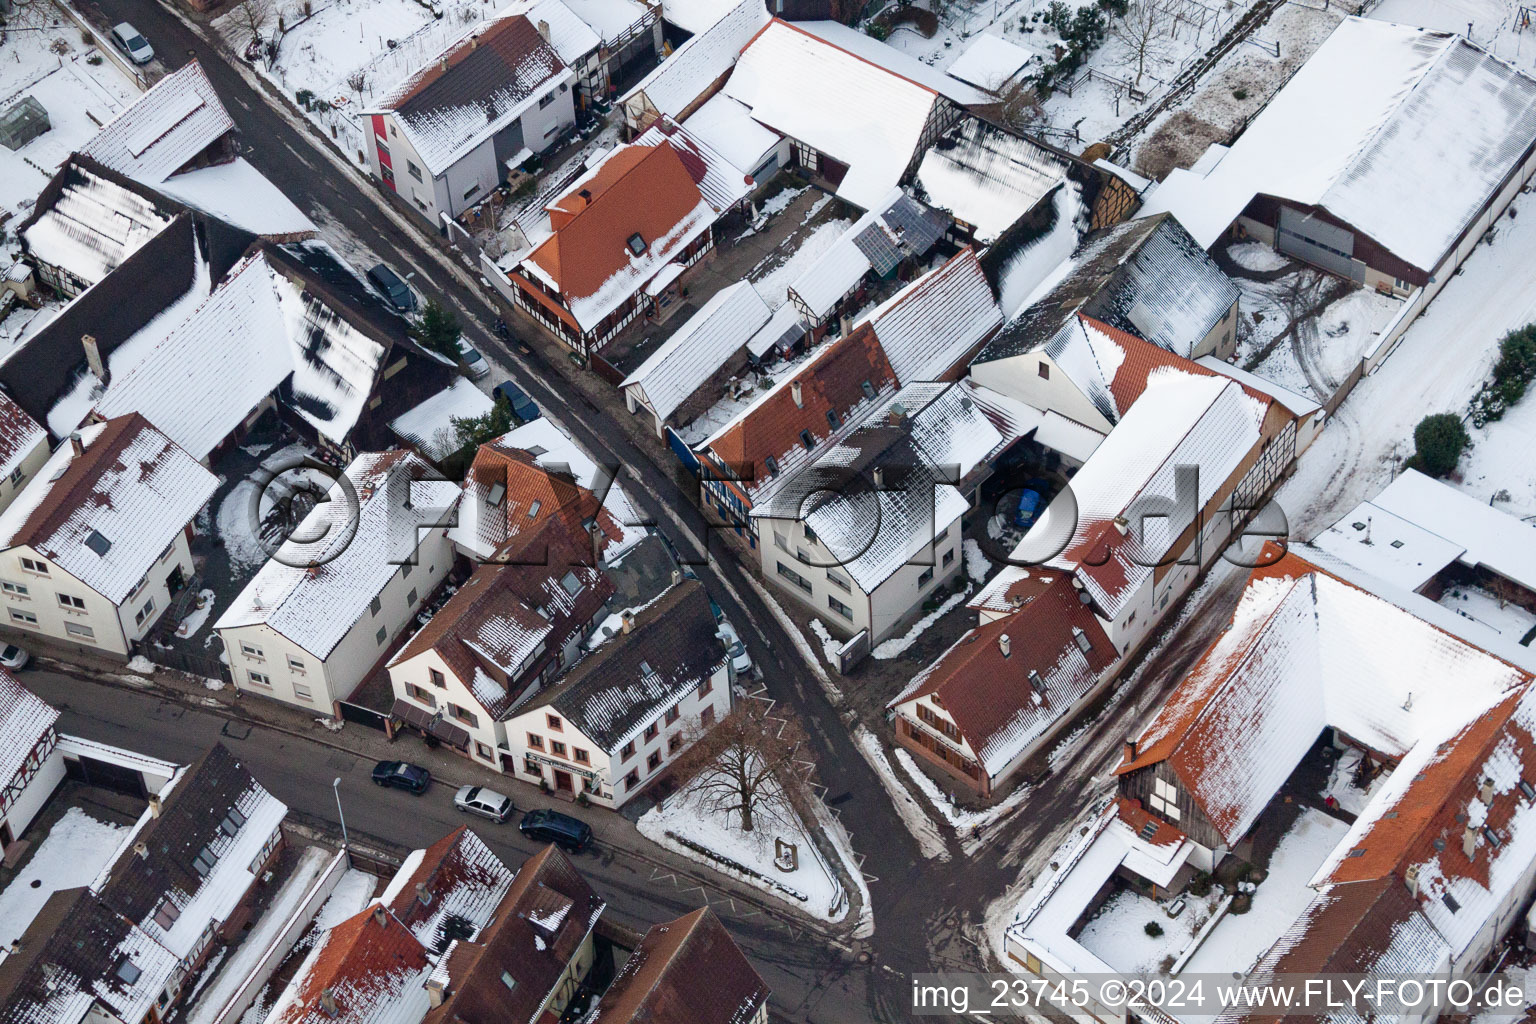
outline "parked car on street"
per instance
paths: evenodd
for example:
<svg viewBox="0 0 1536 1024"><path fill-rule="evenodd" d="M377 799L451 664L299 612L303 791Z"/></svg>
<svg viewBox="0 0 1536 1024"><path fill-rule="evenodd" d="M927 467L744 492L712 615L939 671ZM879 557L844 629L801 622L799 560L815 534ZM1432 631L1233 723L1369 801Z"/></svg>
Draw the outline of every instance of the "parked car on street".
<svg viewBox="0 0 1536 1024"><path fill-rule="evenodd" d="M519 829L526 836L537 841L553 843L570 853L580 853L592 844L592 831L587 824L571 816L547 809L536 809L526 813L520 822Z"/></svg>
<svg viewBox="0 0 1536 1024"><path fill-rule="evenodd" d="M753 663L750 656L731 623L722 617L716 635L726 648L737 676L747 675L752 671Z"/></svg>
<svg viewBox="0 0 1536 1024"><path fill-rule="evenodd" d="M454 804L461 811L482 816L498 822L506 822L515 810L511 800L505 795L483 787L466 785L459 788L454 797Z"/></svg>
<svg viewBox="0 0 1536 1024"><path fill-rule="evenodd" d="M403 313L414 311L418 303L414 293L400 276L384 264L380 263L368 270L366 275L368 279L387 299L396 310Z"/></svg>
<svg viewBox="0 0 1536 1024"><path fill-rule="evenodd" d="M12 671L18 671L26 666L30 661L30 654L25 649L13 644L7 644L0 651L0 667Z"/></svg>
<svg viewBox="0 0 1536 1024"><path fill-rule="evenodd" d="M539 418L541 414L537 406L529 396L510 381L506 381L493 388L493 397L507 401L520 424L527 423Z"/></svg>
<svg viewBox="0 0 1536 1024"><path fill-rule="evenodd" d="M430 773L426 768L403 761L380 761L374 768L372 774L373 781L380 786L399 788L420 796L429 787L431 779Z"/></svg>
<svg viewBox="0 0 1536 1024"><path fill-rule="evenodd" d="M476 381L490 375L490 366L482 354L470 344L461 338L459 342L460 357L470 377Z"/></svg>
<svg viewBox="0 0 1536 1024"><path fill-rule="evenodd" d="M154 59L155 53L148 41L128 22L117 23L111 30L110 37L114 45L120 50L135 64L143 65Z"/></svg>

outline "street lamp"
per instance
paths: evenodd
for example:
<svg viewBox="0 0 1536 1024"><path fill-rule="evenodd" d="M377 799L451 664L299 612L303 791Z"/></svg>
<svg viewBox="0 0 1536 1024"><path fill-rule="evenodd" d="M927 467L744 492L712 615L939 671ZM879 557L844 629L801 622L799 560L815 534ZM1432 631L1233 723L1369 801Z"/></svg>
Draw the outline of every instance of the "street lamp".
<svg viewBox="0 0 1536 1024"><path fill-rule="evenodd" d="M339 794L340 777L336 777L333 781L333 791L335 794L340 820L344 847L349 846L344 814Z"/></svg>

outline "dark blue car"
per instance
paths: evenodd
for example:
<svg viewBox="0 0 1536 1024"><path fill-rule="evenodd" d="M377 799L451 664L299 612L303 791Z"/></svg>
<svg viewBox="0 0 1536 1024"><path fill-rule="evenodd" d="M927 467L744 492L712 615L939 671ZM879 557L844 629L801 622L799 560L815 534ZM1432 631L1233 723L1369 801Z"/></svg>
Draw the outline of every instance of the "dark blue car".
<svg viewBox="0 0 1536 1024"><path fill-rule="evenodd" d="M539 418L541 414L537 406L529 396L508 380L496 386L493 390L494 398L505 400L510 406L515 417L521 423L527 423Z"/></svg>
<svg viewBox="0 0 1536 1024"><path fill-rule="evenodd" d="M431 779L430 773L426 768L403 761L381 761L374 768L372 774L373 781L378 785L403 789L417 795L421 794L429 787Z"/></svg>
<svg viewBox="0 0 1536 1024"><path fill-rule="evenodd" d="M592 831L587 824L571 816L547 809L535 809L525 814L519 825L520 831L526 836L537 841L552 843L571 853L583 852L592 842Z"/></svg>

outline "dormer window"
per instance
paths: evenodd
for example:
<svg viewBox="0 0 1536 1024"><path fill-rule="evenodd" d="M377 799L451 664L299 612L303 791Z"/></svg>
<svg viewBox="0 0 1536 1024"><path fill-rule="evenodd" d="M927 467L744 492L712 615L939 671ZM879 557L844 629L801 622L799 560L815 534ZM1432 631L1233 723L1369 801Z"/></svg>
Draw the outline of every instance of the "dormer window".
<svg viewBox="0 0 1536 1024"><path fill-rule="evenodd" d="M764 463L771 476L776 476L779 472L779 467L775 457L769 456L765 458Z"/></svg>
<svg viewBox="0 0 1536 1024"><path fill-rule="evenodd" d="M811 450L814 446L814 439L808 430L802 430L799 435L799 439L806 450Z"/></svg>
<svg viewBox="0 0 1536 1024"><path fill-rule="evenodd" d="M153 916L154 923L163 930L168 931L179 917L179 910L170 899L166 898L159 905Z"/></svg>
<svg viewBox="0 0 1536 1024"><path fill-rule="evenodd" d="M506 489L504 483L495 483L489 490L486 497L486 505L493 507L500 507L504 500Z"/></svg>
<svg viewBox="0 0 1536 1024"><path fill-rule="evenodd" d="M627 245L632 254L637 257L643 255L647 249L647 245L641 234L637 232L628 237Z"/></svg>

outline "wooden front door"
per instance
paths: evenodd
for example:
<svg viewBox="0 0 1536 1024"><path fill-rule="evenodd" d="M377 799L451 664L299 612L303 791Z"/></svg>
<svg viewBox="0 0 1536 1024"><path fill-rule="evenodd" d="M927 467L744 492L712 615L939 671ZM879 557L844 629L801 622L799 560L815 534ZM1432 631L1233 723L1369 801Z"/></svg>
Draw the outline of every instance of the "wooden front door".
<svg viewBox="0 0 1536 1024"><path fill-rule="evenodd" d="M567 793L573 792L573 779L571 773L558 769L553 770L555 787L555 791Z"/></svg>

